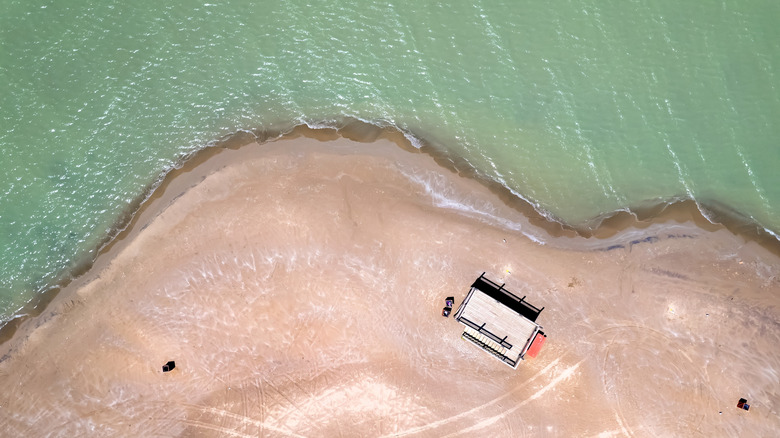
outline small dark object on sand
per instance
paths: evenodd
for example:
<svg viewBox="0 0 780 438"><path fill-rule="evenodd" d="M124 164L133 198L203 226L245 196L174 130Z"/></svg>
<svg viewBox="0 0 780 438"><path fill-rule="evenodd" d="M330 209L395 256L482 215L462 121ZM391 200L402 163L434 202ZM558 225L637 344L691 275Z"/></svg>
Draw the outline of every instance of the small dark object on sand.
<svg viewBox="0 0 780 438"><path fill-rule="evenodd" d="M162 368L163 372L168 372L174 369L175 367L175 361L168 361Z"/></svg>
<svg viewBox="0 0 780 438"><path fill-rule="evenodd" d="M447 297L445 300L445 306L448 307L453 307L454 305L454 297Z"/></svg>
<svg viewBox="0 0 780 438"><path fill-rule="evenodd" d="M447 317L450 315L452 308L450 307L444 307L442 311L442 316Z"/></svg>

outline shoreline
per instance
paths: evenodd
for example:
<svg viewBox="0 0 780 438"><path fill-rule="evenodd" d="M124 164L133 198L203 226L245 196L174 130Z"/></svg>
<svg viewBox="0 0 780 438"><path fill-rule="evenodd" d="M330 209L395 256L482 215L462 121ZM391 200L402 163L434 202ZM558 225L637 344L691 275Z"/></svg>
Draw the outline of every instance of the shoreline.
<svg viewBox="0 0 780 438"><path fill-rule="evenodd" d="M11 341L0 346L0 387L5 395L0 427L8 431L79 435L90 428L105 436L183 435L356 436L456 436L466 429L503 437L519 430L552 431L561 436L676 435L698 427L703 434L761 434L779 428L773 372L780 367L775 289L780 281L777 257L754 242L747 243L724 228L707 232L692 222L653 224L599 240L560 236L541 245L526 236L542 231L483 184L443 169L427 154L403 152L387 138L361 144L317 130L318 138L298 138L214 151L204 162L170 178L87 272L58 293L40 316L26 320ZM550 338L539 357L513 370L458 337L462 327L440 315L443 296L463 300L468 285L483 271L544 310L539 320ZM748 415L728 409L742 395L754 406ZM159 365L175 359L175 372L162 374ZM554 406L568 415L550 415Z"/></svg>
<svg viewBox="0 0 780 438"><path fill-rule="evenodd" d="M308 138L323 141L331 141L342 138L361 143L370 143L382 139L390 141L404 151L428 155L441 167L459 176L474 180L499 197L506 205L522 214L530 224L543 232L534 236L543 244L554 244L569 250L592 250L598 243L578 243L577 238L609 240L630 229L642 229L656 225L690 223L705 231L727 230L734 235L756 243L776 256L780 256L780 241L769 231L726 206L718 204L706 205L691 199L663 202L640 208L627 208L587 220L588 225L573 225L540 210L531 202L519 196L511 189L485 176L462 160L414 133L406 133L390 125L382 126L353 119L330 126L324 122L313 128L307 124L299 124L287 129L268 130L262 129L239 131L225 136L181 159L146 188L120 215L112 232L101 241L91 258L75 263L74 268L62 274L58 280L36 295L0 327L0 346L9 341L24 322L41 315L60 292L99 266L101 259L110 259L114 246L137 232L135 228L145 212L155 210L166 197L170 186L177 186L176 182L203 166L226 150L236 150L254 143L262 145L272 142Z"/></svg>

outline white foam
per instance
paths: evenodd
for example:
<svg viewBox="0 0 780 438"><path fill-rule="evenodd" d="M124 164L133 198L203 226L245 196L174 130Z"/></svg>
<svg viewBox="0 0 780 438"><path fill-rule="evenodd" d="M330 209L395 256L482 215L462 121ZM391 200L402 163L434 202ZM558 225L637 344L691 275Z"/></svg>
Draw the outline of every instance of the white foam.
<svg viewBox="0 0 780 438"><path fill-rule="evenodd" d="M457 193L457 189L450 183L446 179L443 175L429 171L415 173L407 169L401 169L402 174L422 188L431 198L432 203L437 207L457 211L471 217L477 218L487 223L520 232L529 239L541 245L546 243L539 237L524 231L526 224L501 217L497 214L496 207L488 201L483 200L469 199L467 194Z"/></svg>

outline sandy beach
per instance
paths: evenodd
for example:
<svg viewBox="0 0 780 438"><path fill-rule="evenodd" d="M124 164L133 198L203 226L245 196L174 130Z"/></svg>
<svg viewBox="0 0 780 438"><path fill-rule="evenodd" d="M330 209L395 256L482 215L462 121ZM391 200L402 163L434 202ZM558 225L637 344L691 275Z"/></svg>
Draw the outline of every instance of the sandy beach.
<svg viewBox="0 0 780 438"><path fill-rule="evenodd" d="M386 138L363 144L342 138L325 141L303 137L227 149L179 173L133 223L132 228L83 275L60 292L39 316L24 321L11 339L0 346L0 428L5 436L402 437L535 437L774 436L780 428L780 294L780 264L775 254L726 230L675 221L622 230L607 238L551 237L483 185L441 167L428 155L405 150ZM457 306L482 272L546 310L538 318L549 338L538 358L525 360L515 371L461 338L462 325L440 315L444 297L454 295ZM750 411L735 408L740 397L748 399ZM172 359L177 367L163 374L161 366Z"/></svg>

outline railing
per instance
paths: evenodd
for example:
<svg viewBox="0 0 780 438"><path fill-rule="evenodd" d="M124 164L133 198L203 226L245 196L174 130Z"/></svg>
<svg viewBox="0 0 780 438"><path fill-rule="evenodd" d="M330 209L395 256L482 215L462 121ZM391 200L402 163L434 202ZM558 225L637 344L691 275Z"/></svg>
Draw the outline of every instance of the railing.
<svg viewBox="0 0 780 438"><path fill-rule="evenodd" d="M462 338L463 338L475 344L481 348L485 351L491 354L509 365L514 368L516 366L516 362L509 358L499 351L493 348L480 340L474 336L465 331L462 334Z"/></svg>
<svg viewBox="0 0 780 438"><path fill-rule="evenodd" d="M481 326L477 325L473 322L464 317L458 317L457 321L462 323L468 327L487 337L498 344L507 349L512 349L513 345L506 341L506 337L502 339L498 337L492 333L484 329L484 324Z"/></svg>

